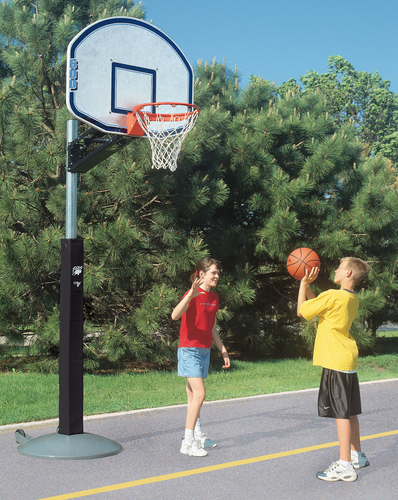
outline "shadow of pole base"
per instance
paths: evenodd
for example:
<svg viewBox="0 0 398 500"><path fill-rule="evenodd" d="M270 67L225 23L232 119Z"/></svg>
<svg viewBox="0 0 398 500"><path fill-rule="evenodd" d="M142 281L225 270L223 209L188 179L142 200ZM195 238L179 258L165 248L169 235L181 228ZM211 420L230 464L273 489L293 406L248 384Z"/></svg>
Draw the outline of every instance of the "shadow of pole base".
<svg viewBox="0 0 398 500"><path fill-rule="evenodd" d="M20 436L17 440L20 444L17 449L20 454L33 457L58 460L86 460L106 457L115 455L121 452L122 446L118 443L104 437L89 433L76 434L72 435L66 435L54 433L32 438L26 435L24 437Z"/></svg>

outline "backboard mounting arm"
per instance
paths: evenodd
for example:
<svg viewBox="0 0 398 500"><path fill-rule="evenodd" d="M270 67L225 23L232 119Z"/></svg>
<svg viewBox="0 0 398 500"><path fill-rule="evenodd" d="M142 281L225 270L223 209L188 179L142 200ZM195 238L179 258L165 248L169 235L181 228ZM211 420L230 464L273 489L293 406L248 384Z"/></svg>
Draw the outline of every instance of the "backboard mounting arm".
<svg viewBox="0 0 398 500"><path fill-rule="evenodd" d="M93 128L90 128L76 139L68 144L69 161L67 167L68 170L73 173L84 173L92 168L118 151L135 139L136 137L122 135L108 134Z"/></svg>

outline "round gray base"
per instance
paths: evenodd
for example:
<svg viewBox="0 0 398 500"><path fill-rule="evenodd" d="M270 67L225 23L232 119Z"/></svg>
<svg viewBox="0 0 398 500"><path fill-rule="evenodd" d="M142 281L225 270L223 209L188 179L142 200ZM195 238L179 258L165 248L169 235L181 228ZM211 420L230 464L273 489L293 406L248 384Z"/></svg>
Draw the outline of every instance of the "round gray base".
<svg viewBox="0 0 398 500"><path fill-rule="evenodd" d="M57 433L53 433L33 438L22 444L18 448L18 452L23 455L42 458L61 460L79 460L101 458L118 454L122 449L121 445L109 439L94 434L86 433L71 435L65 435Z"/></svg>

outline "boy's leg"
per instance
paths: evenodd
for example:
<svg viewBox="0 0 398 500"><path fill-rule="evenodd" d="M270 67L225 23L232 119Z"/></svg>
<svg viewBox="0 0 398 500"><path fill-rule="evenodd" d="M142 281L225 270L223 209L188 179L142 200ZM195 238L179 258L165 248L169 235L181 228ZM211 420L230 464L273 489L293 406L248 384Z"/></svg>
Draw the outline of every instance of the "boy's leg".
<svg viewBox="0 0 398 500"><path fill-rule="evenodd" d="M350 415L351 431L351 448L353 451L360 452L361 450L360 438L359 421L357 415L352 415L351 417Z"/></svg>
<svg viewBox="0 0 398 500"><path fill-rule="evenodd" d="M340 448L340 460L351 461L351 450L358 452L362 451L361 450L359 424L358 416L353 415L348 419L336 419L336 422L339 440Z"/></svg>
<svg viewBox="0 0 398 500"><path fill-rule="evenodd" d="M335 419L336 423L339 442L340 450L340 460L347 462L351 462L351 419Z"/></svg>
<svg viewBox="0 0 398 500"><path fill-rule="evenodd" d="M356 469L369 466L369 461L364 453L361 452L359 425L359 421L357 415L353 415L348 419L336 419L336 422L339 440L340 450L340 460L347 462L351 462Z"/></svg>
<svg viewBox="0 0 398 500"><path fill-rule="evenodd" d="M342 480L346 482L351 482L357 480L357 474L351 462L351 424L350 419L335 419L337 428L340 448L340 460L332 463L327 469L322 472L317 473L318 478L325 481L335 481Z"/></svg>
<svg viewBox="0 0 398 500"><path fill-rule="evenodd" d="M353 464L353 467L357 469L369 466L370 463L367 457L361 450L359 423L358 417L355 415L350 417L351 425L351 460Z"/></svg>

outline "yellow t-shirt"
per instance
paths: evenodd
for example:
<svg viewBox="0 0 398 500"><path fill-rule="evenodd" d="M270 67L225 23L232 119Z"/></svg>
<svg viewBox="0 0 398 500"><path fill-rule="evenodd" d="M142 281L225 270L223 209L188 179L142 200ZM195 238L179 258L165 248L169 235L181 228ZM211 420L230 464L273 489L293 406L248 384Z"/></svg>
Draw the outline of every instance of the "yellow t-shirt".
<svg viewBox="0 0 398 500"><path fill-rule="evenodd" d="M354 371L357 367L358 351L356 343L350 334L349 331L358 311L359 302L355 294L344 290L329 290L322 293L316 298L307 300L301 306L300 312L307 321L319 315L319 323L314 347L313 360L313 364L325 368L340 371Z"/></svg>

